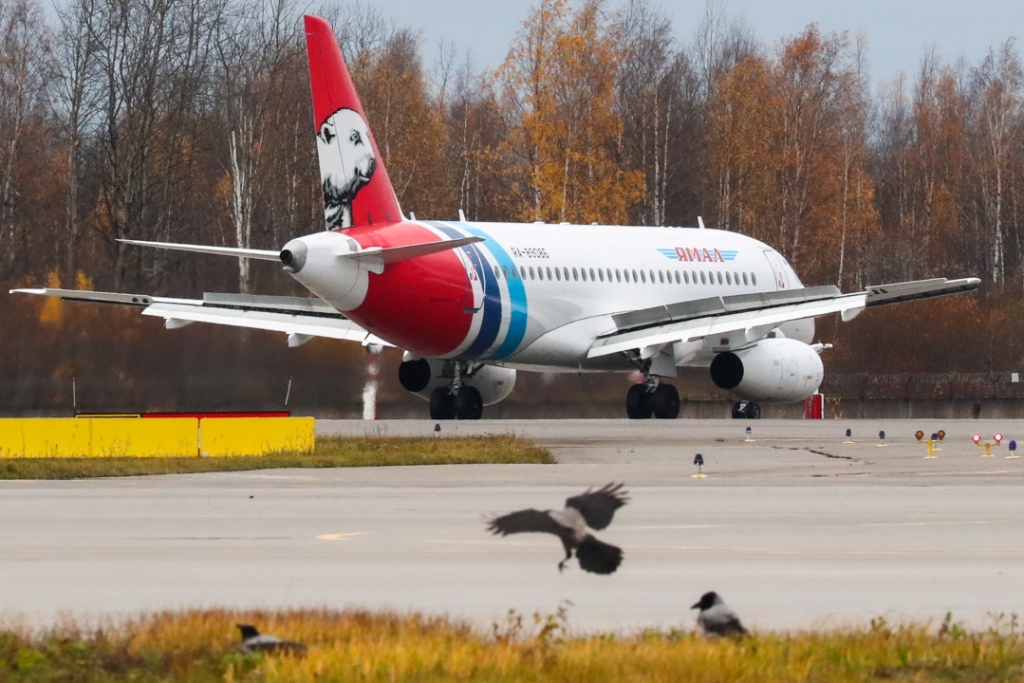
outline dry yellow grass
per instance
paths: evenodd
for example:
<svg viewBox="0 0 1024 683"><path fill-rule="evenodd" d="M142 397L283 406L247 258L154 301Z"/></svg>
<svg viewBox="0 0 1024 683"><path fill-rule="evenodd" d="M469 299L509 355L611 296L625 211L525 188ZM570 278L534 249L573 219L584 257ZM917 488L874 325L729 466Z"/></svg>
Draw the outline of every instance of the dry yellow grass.
<svg viewBox="0 0 1024 683"><path fill-rule="evenodd" d="M1024 679L1024 646L1015 619L999 622L986 632L967 632L948 621L939 629L915 625L892 627L879 620L864 630L805 634L757 633L742 640L705 641L691 633L646 632L636 636L572 636L563 613L524 619L515 614L487 634L450 619L387 613L315 611L265 612L235 612L213 610L148 615L115 627L83 632L71 624L34 637L15 630L0 631L0 680L269 681L671 681L734 682L743 681L1014 681ZM241 653L236 623L254 623L263 630L310 646L304 658Z"/></svg>
<svg viewBox="0 0 1024 683"><path fill-rule="evenodd" d="M509 435L472 437L397 437L377 436L353 438L319 438L313 453L275 453L253 456L174 458L0 458L0 479L61 479L264 469L491 463L526 463L545 464L555 462L549 452L522 439Z"/></svg>

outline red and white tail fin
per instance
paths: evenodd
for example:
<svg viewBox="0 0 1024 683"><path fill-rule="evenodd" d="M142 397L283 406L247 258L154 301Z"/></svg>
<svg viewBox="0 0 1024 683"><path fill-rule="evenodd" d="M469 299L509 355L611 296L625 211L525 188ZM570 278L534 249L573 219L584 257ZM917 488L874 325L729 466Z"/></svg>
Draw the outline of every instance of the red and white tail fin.
<svg viewBox="0 0 1024 683"><path fill-rule="evenodd" d="M325 207L325 216L328 230L395 222L403 219L395 193L376 144L369 129L366 118L334 34L329 24L321 18L307 15L304 19L318 152Z"/></svg>

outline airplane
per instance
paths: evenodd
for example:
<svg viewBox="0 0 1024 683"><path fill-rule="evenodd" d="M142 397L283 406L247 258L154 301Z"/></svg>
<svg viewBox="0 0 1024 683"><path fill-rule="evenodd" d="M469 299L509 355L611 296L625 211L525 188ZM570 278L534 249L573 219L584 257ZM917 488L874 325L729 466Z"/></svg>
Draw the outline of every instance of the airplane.
<svg viewBox="0 0 1024 683"><path fill-rule="evenodd" d="M162 317L168 330L199 322L284 332L291 348L319 336L402 350L398 379L403 388L429 401L431 419L479 419L484 407L505 400L514 387L517 371L566 372L641 372L644 380L629 387L625 397L627 417L676 419L680 406L678 391L669 381L681 366L707 367L714 383L742 400L733 406L745 417L760 417L760 402L799 402L815 393L824 378L820 352L830 345L813 342L815 317L838 313L847 322L867 308L974 290L981 282L976 278L922 280L866 287L863 291L843 293L835 286L805 287L781 253L746 235L704 227L680 228L467 221L460 209L458 220L420 220L403 214L332 29L321 17L304 16L326 230L292 239L278 250L121 240L136 245L277 262L316 298L206 293L201 300L51 288L10 290L71 300L138 306L144 315Z"/></svg>

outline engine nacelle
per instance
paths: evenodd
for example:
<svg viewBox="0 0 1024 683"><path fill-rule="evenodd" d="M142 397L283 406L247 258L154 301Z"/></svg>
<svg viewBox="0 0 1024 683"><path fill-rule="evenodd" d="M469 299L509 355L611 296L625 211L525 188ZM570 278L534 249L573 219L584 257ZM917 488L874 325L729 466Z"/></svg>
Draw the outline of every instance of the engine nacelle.
<svg viewBox="0 0 1024 683"><path fill-rule="evenodd" d="M403 362L399 368L399 380L403 388L429 401L433 389L450 385L453 380L451 362L437 359L417 359ZM513 369L489 365L485 365L477 370L472 376L463 378L463 385L475 387L480 393L485 406L497 403L505 399L513 390L517 372Z"/></svg>
<svg viewBox="0 0 1024 683"><path fill-rule="evenodd" d="M762 339L751 347L736 351L719 353L713 360L710 367L711 377L716 386L730 391L738 397L752 401L763 401L784 403L801 401L810 396L817 390L823 379L823 364L816 350L801 341L784 338Z"/></svg>

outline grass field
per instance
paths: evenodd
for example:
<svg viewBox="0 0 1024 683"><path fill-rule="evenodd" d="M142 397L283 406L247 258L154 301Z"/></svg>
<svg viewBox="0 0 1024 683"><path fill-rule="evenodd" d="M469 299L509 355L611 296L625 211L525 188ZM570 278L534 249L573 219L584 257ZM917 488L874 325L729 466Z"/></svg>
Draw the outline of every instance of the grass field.
<svg viewBox="0 0 1024 683"><path fill-rule="evenodd" d="M878 619L864 630L805 634L756 633L742 640L706 641L690 632L646 632L630 637L607 635L573 636L565 612L527 617L514 614L486 634L446 618L361 612L233 612L212 610L150 615L116 626L87 629L68 624L37 635L11 628L0 629L0 681L315 681L535 681L539 682L646 681L756 682L795 681L952 681L961 682L1018 681L1024 678L1024 646L1015 618L995 620L986 632L967 632L948 619L944 624L891 626ZM264 632L304 643L309 651L302 657L242 653L236 623L254 623Z"/></svg>
<svg viewBox="0 0 1024 683"><path fill-rule="evenodd" d="M0 479L56 479L251 470L261 469L492 463L554 463L548 451L511 435L476 437L437 437L415 438L378 436L351 438L318 438L314 453L279 453L256 456L169 458L9 458L0 460Z"/></svg>

